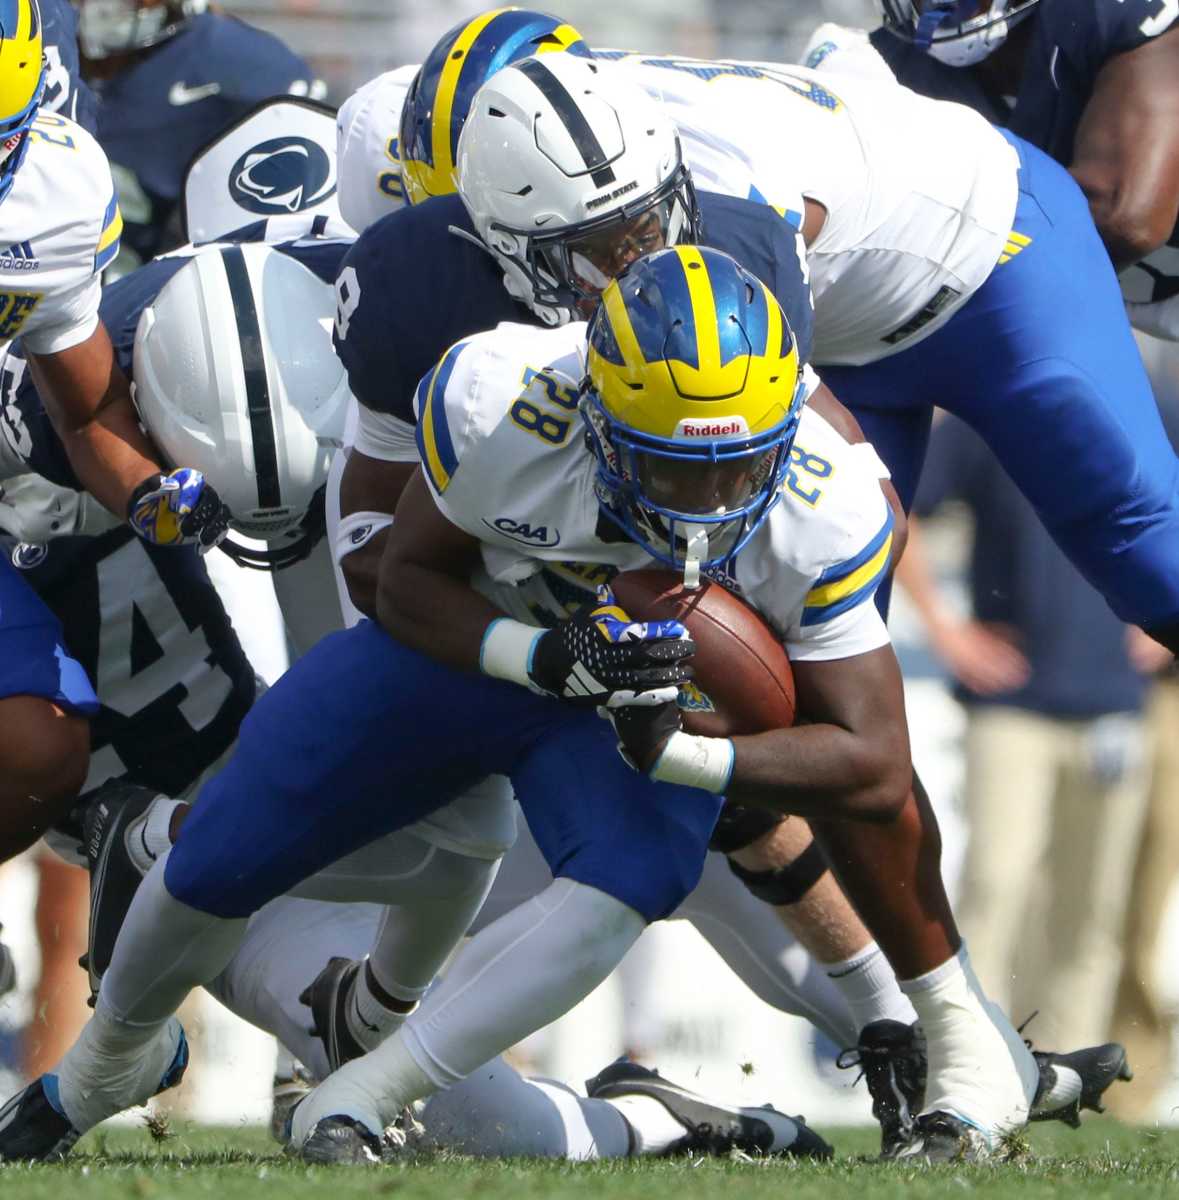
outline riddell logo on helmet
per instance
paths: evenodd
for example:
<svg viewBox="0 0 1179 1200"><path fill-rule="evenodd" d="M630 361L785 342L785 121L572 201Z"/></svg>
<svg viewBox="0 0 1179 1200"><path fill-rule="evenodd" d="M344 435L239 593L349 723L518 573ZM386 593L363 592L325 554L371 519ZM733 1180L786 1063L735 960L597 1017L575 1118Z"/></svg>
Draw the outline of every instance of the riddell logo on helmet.
<svg viewBox="0 0 1179 1200"><path fill-rule="evenodd" d="M739 416L712 419L686 418L680 421L676 429L676 436L686 438L713 438L734 436L749 433L748 425L744 417Z"/></svg>

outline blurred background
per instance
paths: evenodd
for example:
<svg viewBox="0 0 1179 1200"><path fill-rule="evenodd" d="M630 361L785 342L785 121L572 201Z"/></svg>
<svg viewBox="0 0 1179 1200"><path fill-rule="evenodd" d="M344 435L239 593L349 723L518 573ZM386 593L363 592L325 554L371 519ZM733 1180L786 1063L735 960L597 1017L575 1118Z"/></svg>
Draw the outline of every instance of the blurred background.
<svg viewBox="0 0 1179 1200"><path fill-rule="evenodd" d="M538 7L565 17L583 33L591 45L709 57L738 57L794 61L816 24L825 20L860 26L875 24L874 0L640 0L565 0ZM328 84L330 97L337 103L356 86L391 66L420 61L445 29L489 6L467 0L224 0L220 7L280 36L293 50L308 60Z"/></svg>
<svg viewBox="0 0 1179 1200"><path fill-rule="evenodd" d="M1179 915L1173 884L1179 861L1179 764L1174 763L1179 686L1172 664L1093 601L1018 504L997 501L1003 485L994 465L946 422L936 432L920 502L919 550L894 595L892 627L905 671L915 761L938 810L945 841L944 864L980 974L1020 1023L1041 1010L1026 1032L1041 1046L1064 1050L1114 1037L1127 1042L1138 1078L1110 1093L1117 1115L1134 1121L1179 1123L1173 1028L1179 1005L1179 965L1159 947L1179 944ZM818 1124L870 1121L867 1090L833 1065L838 1048L756 1000L687 924L672 922L650 929L620 971L575 1011L516 1050L519 1065L578 1084L626 1049L676 1080L748 1103L773 1102ZM868 0L555 0L543 6L576 24L590 44L693 55L794 61L818 22L873 26L877 7ZM222 8L277 35L326 81L332 104L382 70L421 60L444 30L487 6L468 0L226 0ZM0 1095L13 1090L51 1042L45 996L54 971L72 970L77 915L59 895L76 907L80 881L30 857L0 872L0 912L20 970L20 989L0 1002ZM184 1115L219 1124L267 1119L275 1047L205 999L185 1015L202 1046L178 1103ZM269 579L224 566L217 576L250 657L270 681L287 663ZM1179 346L1142 343L1168 427L1179 432Z"/></svg>

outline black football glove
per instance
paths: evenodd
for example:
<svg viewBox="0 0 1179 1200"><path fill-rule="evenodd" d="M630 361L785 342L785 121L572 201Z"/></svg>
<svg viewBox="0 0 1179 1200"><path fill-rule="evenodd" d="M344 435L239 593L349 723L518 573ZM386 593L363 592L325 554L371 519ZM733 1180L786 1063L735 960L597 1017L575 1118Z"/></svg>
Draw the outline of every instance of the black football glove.
<svg viewBox="0 0 1179 1200"><path fill-rule="evenodd" d="M679 684L692 678L692 670L686 661L696 649L682 623L672 620L634 622L616 604L610 589L601 587L596 602L585 606L537 639L527 673L536 689L578 706L613 708L632 705L659 705L675 699Z"/></svg>

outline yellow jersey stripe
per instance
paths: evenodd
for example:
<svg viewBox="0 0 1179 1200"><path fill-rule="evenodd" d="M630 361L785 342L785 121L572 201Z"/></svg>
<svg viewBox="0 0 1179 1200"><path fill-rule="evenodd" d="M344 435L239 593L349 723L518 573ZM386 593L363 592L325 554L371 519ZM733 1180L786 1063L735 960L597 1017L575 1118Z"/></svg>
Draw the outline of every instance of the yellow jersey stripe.
<svg viewBox="0 0 1179 1200"><path fill-rule="evenodd" d="M830 606L858 591L884 570L888 564L891 551L892 535L891 530L878 550L868 561L846 576L815 588L809 593L805 602L805 608L817 608Z"/></svg>

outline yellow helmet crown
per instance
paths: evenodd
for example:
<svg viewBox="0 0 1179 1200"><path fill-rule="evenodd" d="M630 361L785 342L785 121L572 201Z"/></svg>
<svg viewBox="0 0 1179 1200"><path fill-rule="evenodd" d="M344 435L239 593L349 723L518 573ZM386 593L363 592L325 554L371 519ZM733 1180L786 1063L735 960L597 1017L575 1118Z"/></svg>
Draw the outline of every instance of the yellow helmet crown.
<svg viewBox="0 0 1179 1200"><path fill-rule="evenodd" d="M41 17L36 0L0 0L0 156L0 199L7 195L27 148L27 133L36 115L43 88L44 70Z"/></svg>
<svg viewBox="0 0 1179 1200"><path fill-rule="evenodd" d="M800 368L795 340L778 301L765 285L720 251L697 246L677 246L640 259L606 288L590 328L588 368L592 387L612 419L643 433L673 440L699 422L734 426L716 437L761 433L778 425L792 410Z"/></svg>

